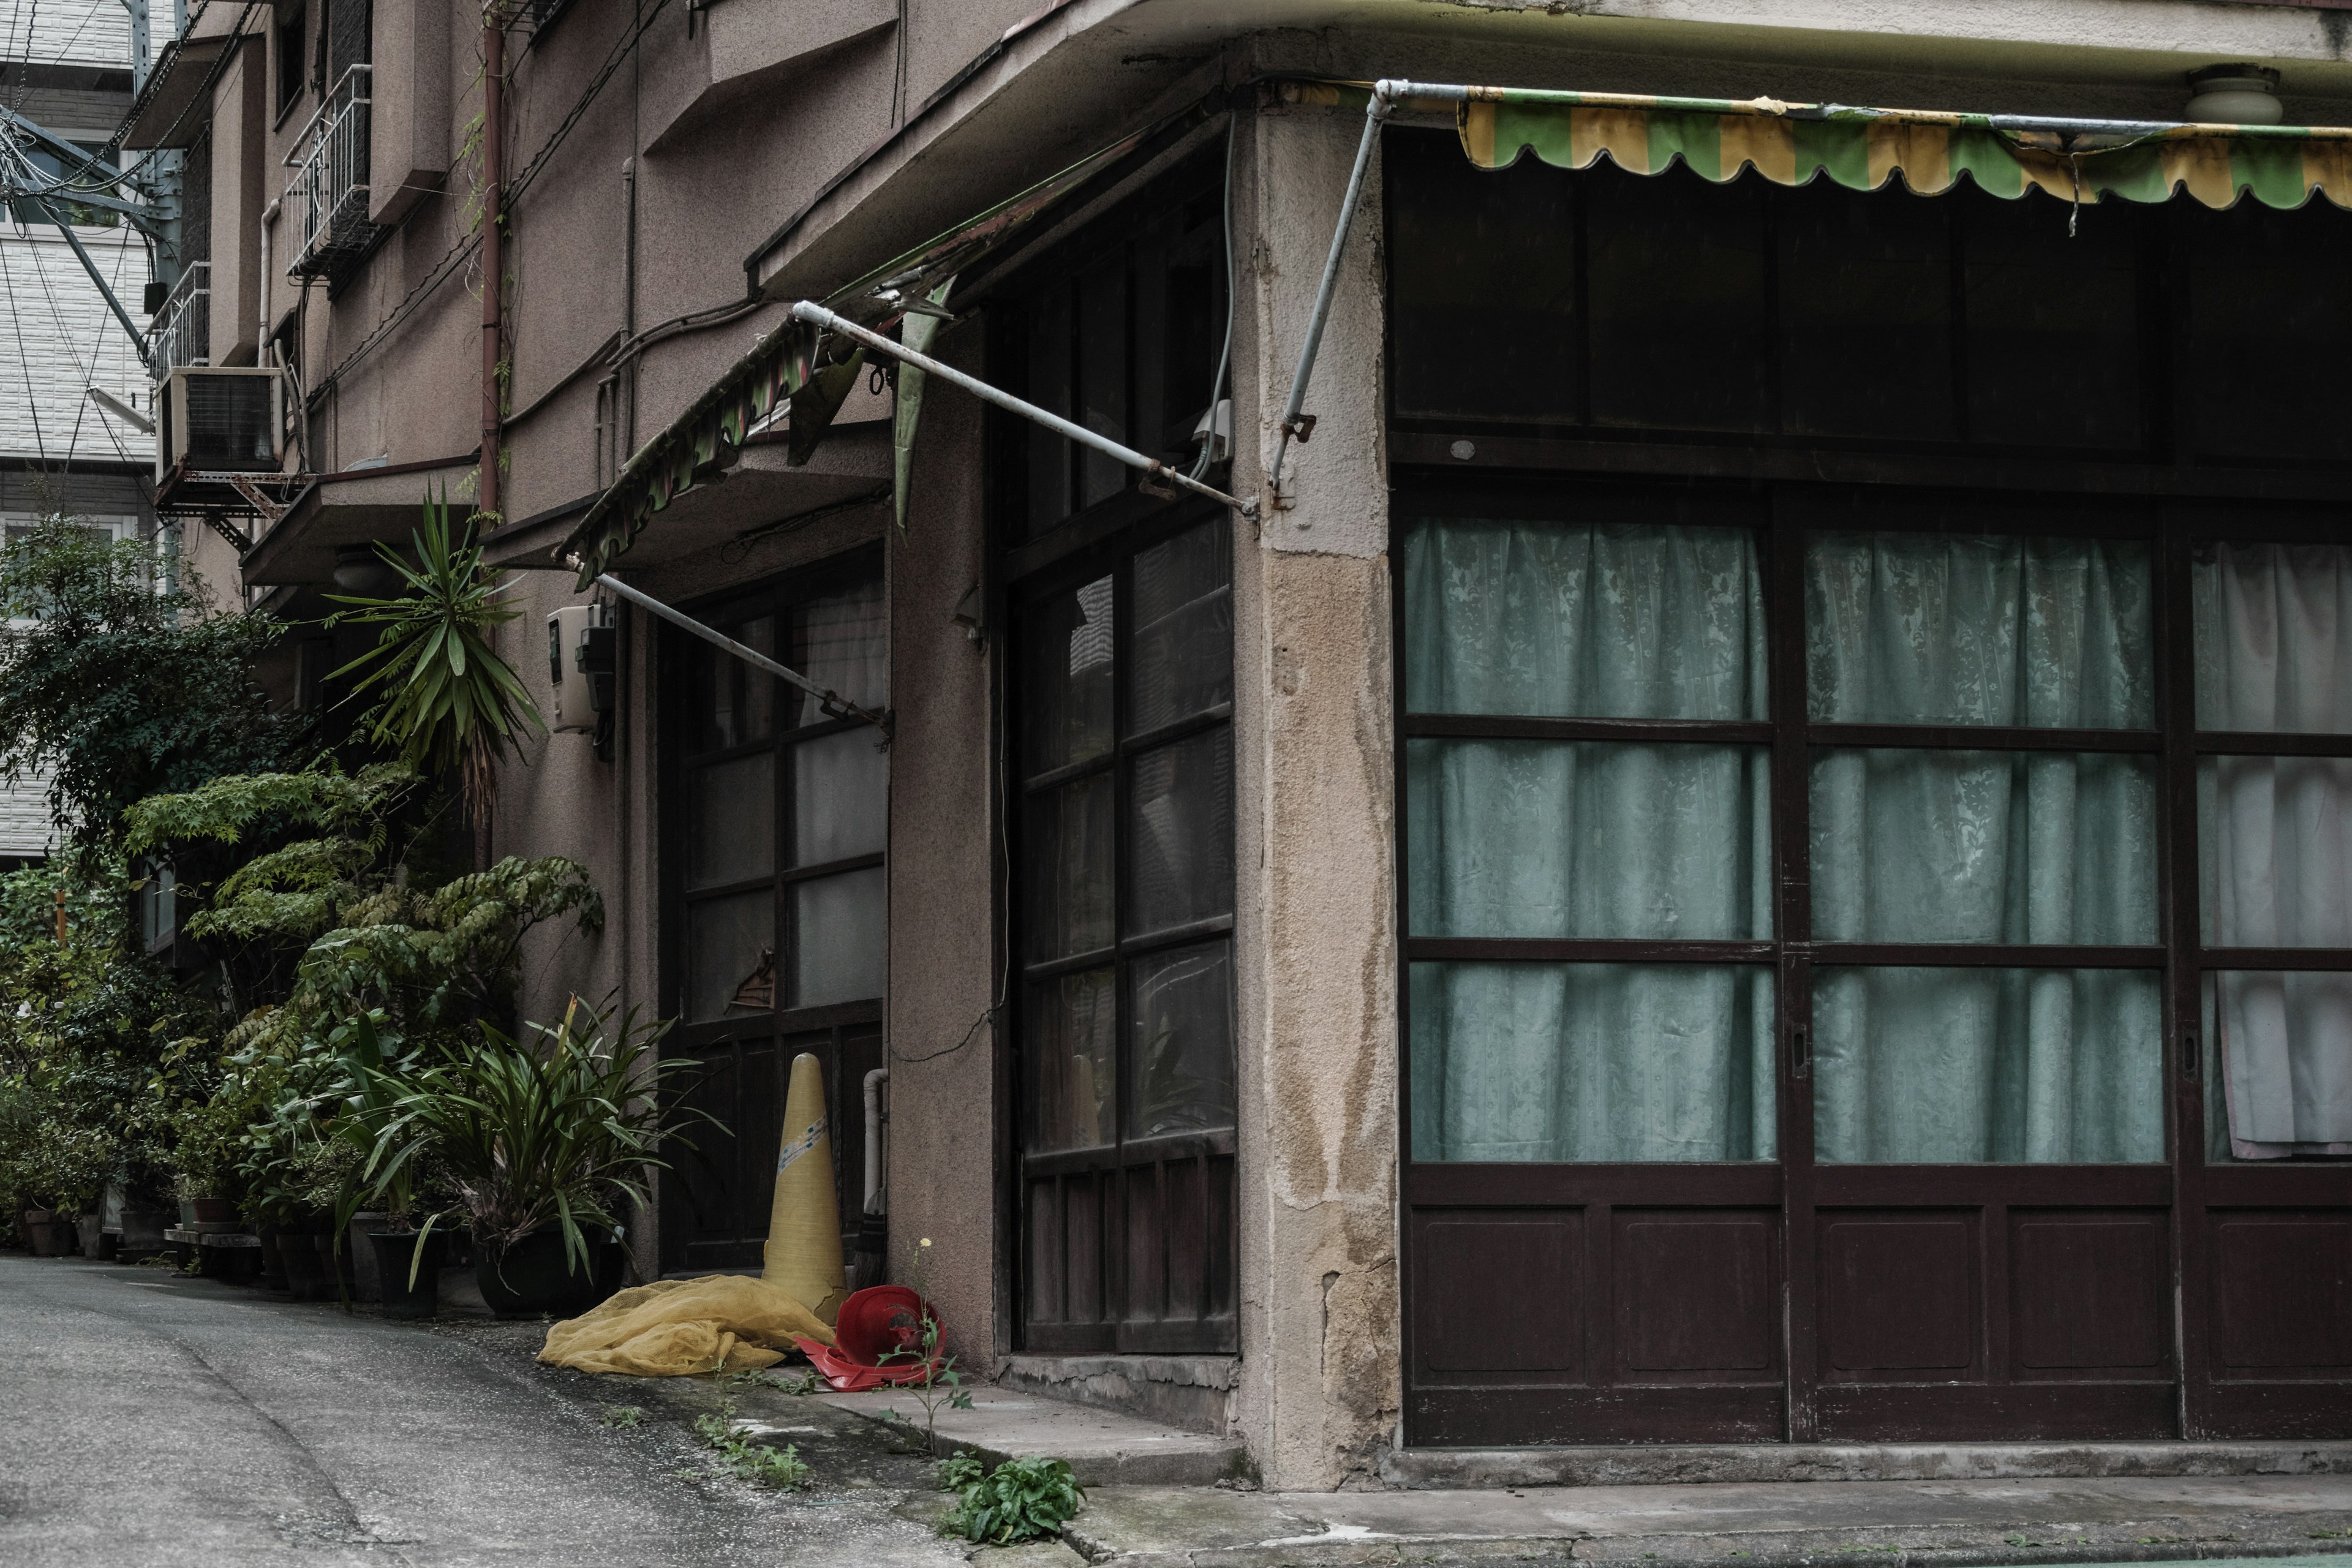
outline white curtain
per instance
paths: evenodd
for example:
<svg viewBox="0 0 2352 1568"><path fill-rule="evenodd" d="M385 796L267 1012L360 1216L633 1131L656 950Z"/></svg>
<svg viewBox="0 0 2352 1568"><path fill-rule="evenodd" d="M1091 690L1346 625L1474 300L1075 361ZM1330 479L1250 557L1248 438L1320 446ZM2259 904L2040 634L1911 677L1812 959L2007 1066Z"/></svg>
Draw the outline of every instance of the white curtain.
<svg viewBox="0 0 2352 1568"><path fill-rule="evenodd" d="M2150 1162L2163 1159L2159 978L2155 971L1849 966L1817 971L1814 990L1817 1154L1826 1162ZM1813 938L1858 942L2142 944L2157 942L2157 780L2150 759L2123 754L1885 749L1816 752L1810 791ZM1808 545L1806 573L1809 708L1813 721L2115 728L2154 723L2148 552L2136 543L1914 533L1817 535Z"/></svg>
<svg viewBox="0 0 2352 1568"><path fill-rule="evenodd" d="M1455 1161L1715 1161L1774 1157L1772 975L1762 966L1506 963L1415 963L1409 977L1414 1158ZM1764 939L1770 931L1769 752L1759 747L1430 739L1407 745L1409 922L1414 936ZM1421 712L1739 721L1764 717L1767 699L1761 583L1746 531L1454 520L1413 529L1405 549L1407 706Z"/></svg>
<svg viewBox="0 0 2352 1568"><path fill-rule="evenodd" d="M2199 726L2201 730L2344 733L2352 731L2352 552L2337 547L2223 544L2195 568ZM2209 944L2253 947L2352 946L2352 759L2228 756L2205 759L2200 772L2201 918ZM2226 1117L2228 1155L2243 1160L2352 1152L2352 973L2224 972L2210 986L2224 1102L2208 1114Z"/></svg>

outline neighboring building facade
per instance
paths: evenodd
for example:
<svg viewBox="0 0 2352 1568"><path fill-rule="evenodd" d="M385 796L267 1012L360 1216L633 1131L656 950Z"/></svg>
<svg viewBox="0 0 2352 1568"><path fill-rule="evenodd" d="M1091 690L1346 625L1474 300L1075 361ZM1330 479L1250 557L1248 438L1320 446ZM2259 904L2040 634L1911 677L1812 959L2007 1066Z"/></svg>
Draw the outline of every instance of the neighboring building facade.
<svg viewBox="0 0 2352 1568"><path fill-rule="evenodd" d="M112 315L69 241L32 201L17 200L0 222L0 523L12 531L41 516L68 512L118 537L146 537L153 533L152 437L89 398L88 388L100 387L136 412L148 408L152 390L140 348ZM63 138L97 151L106 145L131 103L133 77L129 12L112 0L73 0L32 10L16 31L0 34L0 90L8 108ZM83 207L67 212L81 246L142 330L147 255L138 231ZM44 858L54 841L44 779L29 778L0 786L0 866ZM58 159L35 148L30 154L37 171L57 174Z"/></svg>
<svg viewBox="0 0 2352 1568"><path fill-rule="evenodd" d="M863 1207L865 1075L887 1068L890 1256L930 1237L929 1286L968 1365L1241 1433L1273 1485L1375 1479L1410 1449L1535 1444L2342 1436L2352 1417L2352 708L2347 437L2345 142L2237 133L2120 150L2080 130L1790 112L1828 102L2138 121L2179 119L2189 69L2242 60L2275 68L2289 122L2352 124L2352 83L2326 7L2088 0L1913 16L1832 0L1789 7L1136 3L534 6L495 41L436 0L316 0L268 12L205 8L133 111L133 147L176 140L210 175L211 363L288 368L289 500L238 554L247 587L299 615L370 541L404 538L424 492L496 493L488 545L529 609L503 647L536 679L543 616L593 597L614 605L619 697L609 725L551 733L504 774L496 849L582 858L609 900L606 933L530 956L534 1011L575 994L668 1016L733 1137L683 1158L637 1243L648 1269L756 1265L790 1058L824 1062L846 1233ZM780 327L803 297L887 331L934 291L937 357L1181 470L1225 428L1202 473L1255 515L1170 487L931 378L894 521L911 384ZM1540 103L1404 92L1373 145L1298 433L1281 422L1378 78L1681 97ZM891 717L887 739L581 580L584 562Z"/></svg>

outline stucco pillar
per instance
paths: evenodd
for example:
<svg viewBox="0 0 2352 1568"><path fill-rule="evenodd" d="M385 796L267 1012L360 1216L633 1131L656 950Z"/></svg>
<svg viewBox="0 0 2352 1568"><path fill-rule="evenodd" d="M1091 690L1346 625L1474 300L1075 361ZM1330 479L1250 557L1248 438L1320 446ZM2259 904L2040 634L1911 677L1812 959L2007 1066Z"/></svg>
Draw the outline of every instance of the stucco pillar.
<svg viewBox="0 0 2352 1568"><path fill-rule="evenodd" d="M1361 113L1273 108L1247 122L1237 214L1244 303L1236 341L1235 489L1268 503L1257 530L1237 522L1235 591L1241 1163L1241 1424L1268 1486L1306 1489L1368 1482L1394 1431L1399 1404L1393 741L1377 172L1356 226L1307 408L1319 416L1310 444L1292 446L1281 510L1265 491L1283 404L1361 130Z"/></svg>

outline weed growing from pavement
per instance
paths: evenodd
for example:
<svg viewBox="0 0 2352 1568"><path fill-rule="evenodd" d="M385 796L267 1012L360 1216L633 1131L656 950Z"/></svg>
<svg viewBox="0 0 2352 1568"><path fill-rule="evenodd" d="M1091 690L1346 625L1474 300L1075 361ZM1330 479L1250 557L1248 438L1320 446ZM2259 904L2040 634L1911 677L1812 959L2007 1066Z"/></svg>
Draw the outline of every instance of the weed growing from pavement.
<svg viewBox="0 0 2352 1568"><path fill-rule="evenodd" d="M901 1385L922 1406L926 1416L921 1451L934 1451L937 1412L943 1405L953 1410L970 1410L974 1406L970 1392L964 1389L954 1354L940 1354L940 1324L927 1309L922 1312L918 1349L888 1351L877 1359L882 1365L901 1359L919 1359L920 1373L917 1380ZM910 1264L910 1285L919 1299L924 1300L930 1238L923 1237L913 1250ZM882 1418L912 1427L912 1420L891 1407L879 1412Z"/></svg>
<svg viewBox="0 0 2352 1568"><path fill-rule="evenodd" d="M602 1407L604 1424L610 1428L633 1429L640 1426L645 1415L644 1407L634 1405L608 1405Z"/></svg>
<svg viewBox="0 0 2352 1568"><path fill-rule="evenodd" d="M941 1489L957 1493L957 1503L939 1522L940 1534L961 1537L969 1542L1000 1546L1058 1536L1062 1526L1076 1515L1085 1500L1085 1489L1076 1483L1067 1461L1035 1455L1011 1458L990 1469L977 1454L964 1449L941 1463L938 1479Z"/></svg>
<svg viewBox="0 0 2352 1568"><path fill-rule="evenodd" d="M820 1385L818 1375L813 1370L798 1377L789 1378L771 1372L748 1371L730 1374L729 1381L735 1385L761 1387L792 1395L802 1396L815 1393Z"/></svg>
<svg viewBox="0 0 2352 1568"><path fill-rule="evenodd" d="M737 1479L774 1489L796 1489L807 1486L811 1468L799 1458L796 1446L787 1444L781 1451L768 1445L754 1443L734 1429L735 1405L729 1400L716 1412L698 1416L694 1427L705 1445L716 1452L723 1468Z"/></svg>

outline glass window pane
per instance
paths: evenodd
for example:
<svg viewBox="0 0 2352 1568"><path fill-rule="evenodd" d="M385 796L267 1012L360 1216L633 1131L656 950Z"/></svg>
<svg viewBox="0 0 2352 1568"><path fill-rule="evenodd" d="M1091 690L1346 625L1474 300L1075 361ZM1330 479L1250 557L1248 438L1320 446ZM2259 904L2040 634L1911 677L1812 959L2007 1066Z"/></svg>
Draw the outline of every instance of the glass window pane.
<svg viewBox="0 0 2352 1568"><path fill-rule="evenodd" d="M774 950L774 893L766 887L756 891L688 904L686 1020L693 1022L769 1010L776 1005Z"/></svg>
<svg viewBox="0 0 2352 1568"><path fill-rule="evenodd" d="M1737 721L1767 717L1768 679L1762 584L1751 533L1740 529L1447 519L1419 521L1408 533L1405 554L1407 705L1411 711Z"/></svg>
<svg viewBox="0 0 2352 1568"><path fill-rule="evenodd" d="M2211 1049L2205 1051L2209 1159L2223 1162L2284 1159L2294 1156L2352 1156L2352 972L2226 972L2204 976L2203 1010Z"/></svg>
<svg viewBox="0 0 2352 1568"><path fill-rule="evenodd" d="M1222 941L1139 958L1132 966L1133 1019L1132 1068L1128 1089L1128 1137L1138 1139L1232 1127L1234 1123L1233 982L1229 943Z"/></svg>
<svg viewBox="0 0 2352 1568"><path fill-rule="evenodd" d="M1082 424L1092 432L1130 446L1129 426L1128 331L1126 257L1122 252L1079 277L1078 353ZM1094 505L1125 488L1129 469L1117 459L1089 448L1081 453L1083 491L1080 505Z"/></svg>
<svg viewBox="0 0 2352 1568"><path fill-rule="evenodd" d="M1592 417L1596 425L1748 431L1769 427L1771 364L1766 205L1773 187L1753 177L1717 186L1679 169L1656 176L1633 175L1600 163L1579 178L1586 206Z"/></svg>
<svg viewBox="0 0 2352 1568"><path fill-rule="evenodd" d="M2298 361L2312 364L2341 364L2352 352L2352 302L2341 285L2342 258L2352 237L2352 222L2330 202L2282 212L2256 200L2220 211L2198 206L2168 210L2187 277L2185 366L2237 366L2247 343L2293 344ZM2263 374L2248 366L2238 374L2192 374L2181 378L2190 406L2186 423L2198 453L2339 463L2352 454L2352 389L2341 377Z"/></svg>
<svg viewBox="0 0 2352 1568"><path fill-rule="evenodd" d="M1041 1152L1106 1146L1115 1142L1117 1005L1114 972L1108 968L1063 976L1029 989L1024 1027L1028 1124L1027 1152Z"/></svg>
<svg viewBox="0 0 2352 1568"><path fill-rule="evenodd" d="M2158 786L2155 759L2126 754L1887 749L1816 751L1811 773L1811 824L1813 936L1822 942L2140 944L2158 942L2156 856Z"/></svg>
<svg viewBox="0 0 2352 1568"><path fill-rule="evenodd" d="M698 639L688 645L690 683L695 693L693 717L696 751L721 749L768 738L774 732L776 681L746 665L743 661ZM730 637L771 658L776 658L776 621L772 616L761 616L722 627Z"/></svg>
<svg viewBox="0 0 2352 1568"><path fill-rule="evenodd" d="M1871 194L1852 192L1823 179L1774 195L1782 426L1783 431L1942 442L1958 437L1952 373L1950 266L1952 203L1916 196L1895 184Z"/></svg>
<svg viewBox="0 0 2352 1568"><path fill-rule="evenodd" d="M2155 723L2149 552L2141 542L1958 534L1815 533L1806 543L1805 585L1810 717L1817 721L2144 729Z"/></svg>
<svg viewBox="0 0 2352 1568"><path fill-rule="evenodd" d="M1023 879L1026 891L1024 917L1026 960L1034 963L1109 946L1113 941L1114 790L1110 774L1103 772L1034 795L1029 799L1024 827Z"/></svg>
<svg viewBox="0 0 2352 1568"><path fill-rule="evenodd" d="M1994 968L1825 968L1815 972L1813 1013L1816 1148L1824 1163L2153 1163L2164 1160L2160 974L2158 971Z"/></svg>
<svg viewBox="0 0 2352 1568"><path fill-rule="evenodd" d="M793 1005L804 1007L882 996L885 956L885 888L883 868L875 868L794 883L796 959Z"/></svg>
<svg viewBox="0 0 2352 1568"><path fill-rule="evenodd" d="M1129 733L1142 733L1233 700L1233 619L1229 523L1222 517L1139 553L1135 560L1133 591L1135 622L1131 657Z"/></svg>
<svg viewBox="0 0 2352 1568"><path fill-rule="evenodd" d="M1391 382L1397 413L1564 422L1578 416L1575 247L1561 240L1573 233L1571 202L1578 177L1529 156L1506 170L1481 171L1466 165L1455 135L1392 130L1382 144L1391 193L1384 216L1389 254L1391 320L1397 364Z"/></svg>
<svg viewBox="0 0 2352 1568"><path fill-rule="evenodd" d="M1963 226L1967 379L1970 437L1978 442L2123 448L2141 444L2144 405L2138 263L2143 216L2129 204L2109 201L2070 212L2072 233L2046 196L2030 189L2023 200L2002 200L1967 184L1937 200L1955 203ZM2029 422L2017 419L2015 410L2030 402L2036 413Z"/></svg>
<svg viewBox="0 0 2352 1568"><path fill-rule="evenodd" d="M2352 733L2352 548L2216 543L2193 566L2198 727L2216 731Z"/></svg>
<svg viewBox="0 0 2352 1568"><path fill-rule="evenodd" d="M887 704L887 628L882 585L877 580L842 594L814 600L794 611L794 668L815 683L863 706L878 709ZM812 695L777 682L793 725L824 722L826 717Z"/></svg>
<svg viewBox="0 0 2352 1568"><path fill-rule="evenodd" d="M1027 613L1023 677L1024 721L1023 769L1029 776L1106 753L1112 744L1114 584L1107 575L1076 589L1051 596Z"/></svg>
<svg viewBox="0 0 2352 1568"><path fill-rule="evenodd" d="M1070 416L1073 338L1070 291L1066 284L1050 288L1028 302L1027 401L1064 417ZM1071 443L1041 425L1022 420L1026 444L1029 531L1033 537L1055 526L1071 513Z"/></svg>
<svg viewBox="0 0 2352 1568"><path fill-rule="evenodd" d="M2200 760L2198 841L2200 859L2200 920L2204 941L2210 945L2263 947L2352 946L2352 758L2224 756Z"/></svg>
<svg viewBox="0 0 2352 1568"><path fill-rule="evenodd" d="M870 727L864 726L793 746L794 841L793 865L814 866L860 855L881 852L885 847L888 795L887 755L876 743L879 738Z"/></svg>
<svg viewBox="0 0 2352 1568"><path fill-rule="evenodd" d="M698 888L769 875L773 871L776 811L773 752L763 752L688 771L688 848L687 886Z"/></svg>
<svg viewBox="0 0 2352 1568"><path fill-rule="evenodd" d="M1765 747L1416 739L1407 742L1410 931L1421 937L1764 939L1771 934L1769 752Z"/></svg>
<svg viewBox="0 0 2352 1568"><path fill-rule="evenodd" d="M1132 763L1130 848L1132 859L1127 894L1131 934L1145 933L1232 911L1234 897L1234 785L1231 729L1222 726L1139 755Z"/></svg>
<svg viewBox="0 0 2352 1568"><path fill-rule="evenodd" d="M1417 963L1410 966L1410 1069L1413 1159L1454 1162L1727 1162L1775 1158L1773 975L1767 968L1683 964Z"/></svg>

